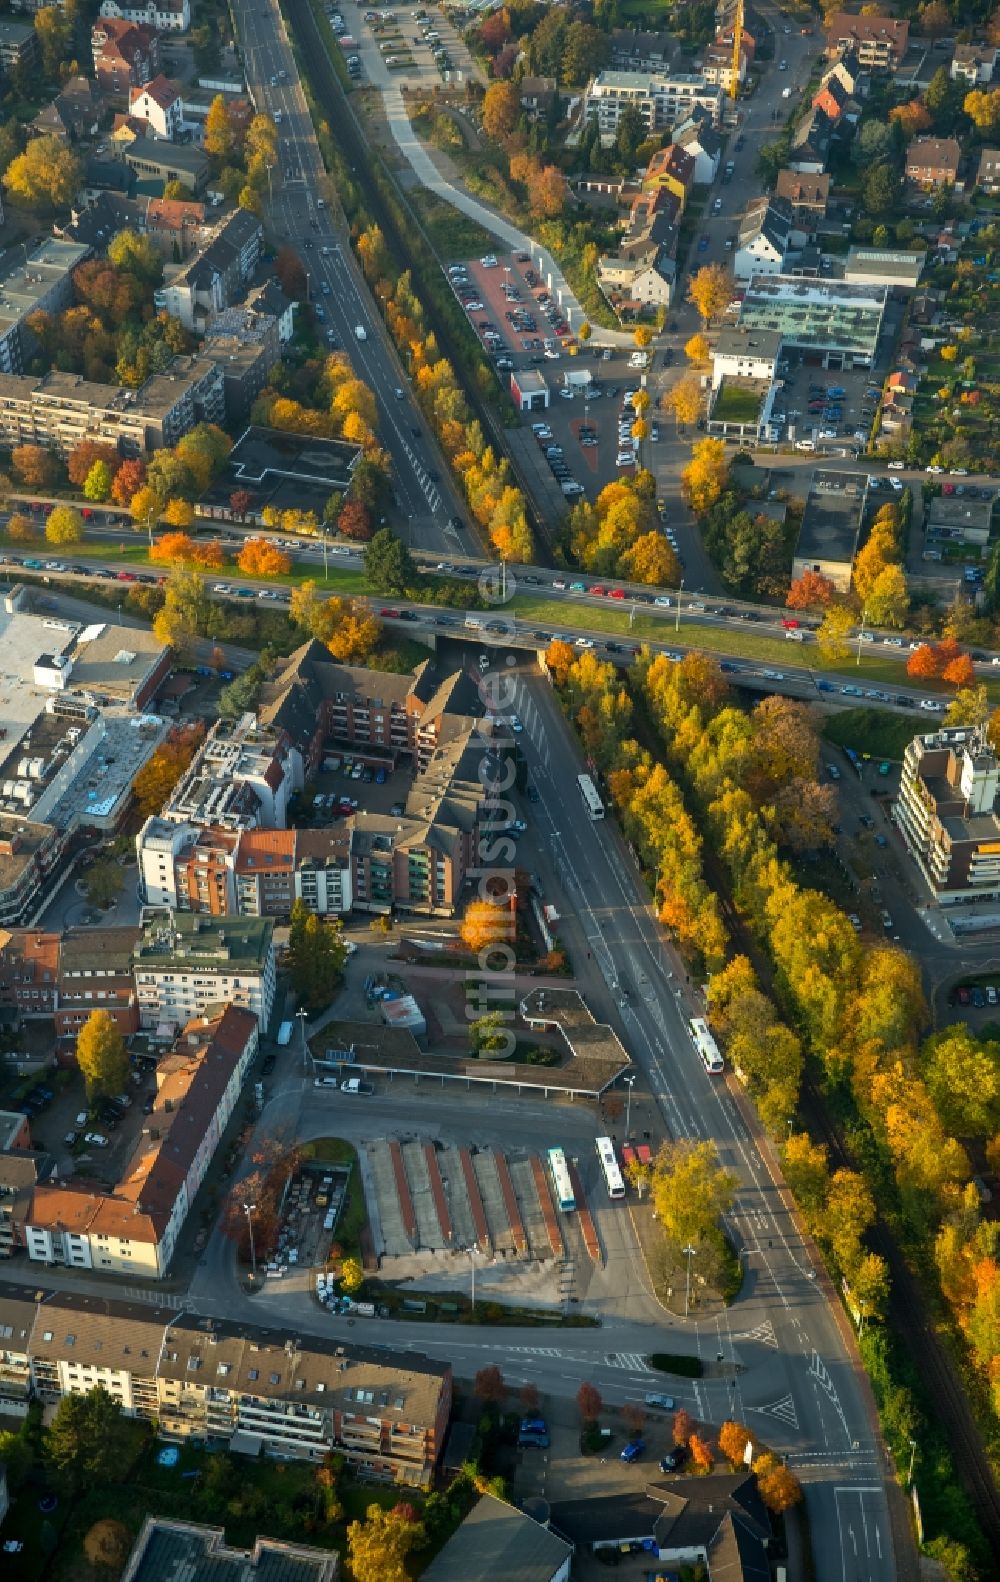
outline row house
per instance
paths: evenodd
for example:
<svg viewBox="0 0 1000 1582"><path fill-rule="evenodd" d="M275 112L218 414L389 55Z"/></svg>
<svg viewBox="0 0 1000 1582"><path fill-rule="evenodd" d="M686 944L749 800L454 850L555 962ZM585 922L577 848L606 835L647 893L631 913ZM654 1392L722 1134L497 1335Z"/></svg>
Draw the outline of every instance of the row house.
<svg viewBox="0 0 1000 1582"><path fill-rule="evenodd" d="M260 259L263 243L263 225L249 210L237 209L220 221L207 243L185 265L166 280L154 296L157 308L179 319L187 330L203 331L215 316L234 304L250 284Z"/></svg>
<svg viewBox="0 0 1000 1582"><path fill-rule="evenodd" d="M957 191L963 190L964 183L959 181L959 169L961 158L961 146L956 138L946 138L925 137L915 139L907 146L905 170L906 181L913 186L927 191L948 185Z"/></svg>
<svg viewBox="0 0 1000 1582"><path fill-rule="evenodd" d="M750 51L741 39L738 64L734 67L734 52L732 40L728 42L718 39L706 47L703 53L701 71L705 82L720 87L729 97L735 97L742 85L746 82L751 58Z"/></svg>
<svg viewBox="0 0 1000 1582"><path fill-rule="evenodd" d="M32 1394L32 1378L30 1341L38 1310L37 1294L34 1289L5 1284L0 1290L0 1431L18 1430L18 1420L26 1417Z"/></svg>
<svg viewBox="0 0 1000 1582"><path fill-rule="evenodd" d="M30 1259L47 1265L61 1264L98 1273L160 1279L166 1275L180 1234L234 1110L259 1047L259 1022L251 1012L228 1005L212 1019L198 1018L186 1024L172 1051L161 1060L156 1071L157 1096L119 1181L110 1192L97 1192L82 1183L37 1183L23 1217L19 1236ZM0 1159L0 1182L9 1167L9 1160Z"/></svg>
<svg viewBox="0 0 1000 1582"><path fill-rule="evenodd" d="M684 149L695 162L694 184L698 186L708 186L713 184L718 174L723 146L722 135L711 127L709 117L702 112L697 112L674 127L672 141Z"/></svg>
<svg viewBox="0 0 1000 1582"><path fill-rule="evenodd" d="M133 953L140 936L139 926L102 927L97 937L92 929L66 929L59 942L56 1002L53 1011L56 1035L60 1037L75 1037L94 1010L107 1010L125 1038L139 1030L139 1010L132 964Z"/></svg>
<svg viewBox="0 0 1000 1582"><path fill-rule="evenodd" d="M664 189L674 195L678 202L678 213L683 213L696 180L696 163L694 155L679 143L673 142L654 153L649 162L643 180L643 187L648 190Z"/></svg>
<svg viewBox="0 0 1000 1582"><path fill-rule="evenodd" d="M1000 190L1000 148L984 148L981 153L976 176L976 186L979 191L989 195L996 195Z"/></svg>
<svg viewBox="0 0 1000 1582"><path fill-rule="evenodd" d="M0 931L0 1007L15 1011L19 1018L52 1017L56 1010L61 936L57 933L33 930L15 931Z"/></svg>
<svg viewBox="0 0 1000 1582"><path fill-rule="evenodd" d="M775 190L775 196L789 207L793 221L807 230L815 230L826 217L830 194L831 178L828 173L802 173L786 168L778 172Z"/></svg>

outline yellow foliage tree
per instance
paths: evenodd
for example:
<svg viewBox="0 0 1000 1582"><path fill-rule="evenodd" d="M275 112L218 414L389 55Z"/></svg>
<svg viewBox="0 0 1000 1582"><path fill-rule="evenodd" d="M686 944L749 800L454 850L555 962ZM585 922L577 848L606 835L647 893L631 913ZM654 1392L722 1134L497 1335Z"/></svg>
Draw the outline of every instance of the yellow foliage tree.
<svg viewBox="0 0 1000 1582"><path fill-rule="evenodd" d="M699 332L694 335L685 343L684 350L685 355L691 363L697 366L703 366L708 363L711 353L710 343L705 335Z"/></svg>
<svg viewBox="0 0 1000 1582"><path fill-rule="evenodd" d="M169 525L178 529L189 529L194 523L194 513L193 506L187 500L175 498L168 501L163 509L162 518Z"/></svg>
<svg viewBox="0 0 1000 1582"><path fill-rule="evenodd" d="M664 393L661 403L664 409L674 415L676 427L693 425L701 415L703 408L703 395L700 379L695 375L689 373L682 377L671 389Z"/></svg>
<svg viewBox="0 0 1000 1582"><path fill-rule="evenodd" d="M63 546L77 543L83 538L83 519L79 511L69 506L56 506L48 516L45 527L45 535L48 542L54 545Z"/></svg>
<svg viewBox="0 0 1000 1582"><path fill-rule="evenodd" d="M495 904L482 900L469 903L459 931L462 942L473 954L478 954L492 945L513 940L516 929L515 919L505 904Z"/></svg>
<svg viewBox="0 0 1000 1582"><path fill-rule="evenodd" d="M713 438L707 438L693 444L691 461L682 473L682 486L685 497L693 509L699 513L707 511L721 497L728 478L728 463L724 441Z"/></svg>
<svg viewBox="0 0 1000 1582"><path fill-rule="evenodd" d="M733 276L721 264L709 264L701 267L690 280L687 298L693 303L706 325L724 312L732 297L734 286Z"/></svg>
<svg viewBox="0 0 1000 1582"><path fill-rule="evenodd" d="M287 574L291 568L291 557L268 540L259 538L247 539L237 558L238 568L248 576L263 578L273 577Z"/></svg>

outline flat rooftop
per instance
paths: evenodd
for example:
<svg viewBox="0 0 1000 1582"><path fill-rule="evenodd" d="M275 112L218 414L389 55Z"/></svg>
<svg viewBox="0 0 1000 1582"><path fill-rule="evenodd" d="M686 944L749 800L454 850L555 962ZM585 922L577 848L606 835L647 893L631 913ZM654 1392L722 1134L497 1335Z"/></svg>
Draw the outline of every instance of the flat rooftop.
<svg viewBox="0 0 1000 1582"><path fill-rule="evenodd" d="M254 499L254 510L259 513L267 504L280 509L316 509L320 515L331 492L347 490L361 453L358 447L345 442L251 425L236 442L222 470L195 508L208 516L217 508L227 508L231 494L237 489L250 491Z"/></svg>
<svg viewBox="0 0 1000 1582"><path fill-rule="evenodd" d="M868 487L864 476L830 469L819 469L812 475L796 549L796 557L817 561L850 563L856 553Z"/></svg>
<svg viewBox="0 0 1000 1582"><path fill-rule="evenodd" d="M148 1517L130 1556L127 1574L130 1582L334 1582L338 1569L338 1558L334 1552L258 1537L252 1549L244 1550L227 1545L224 1530L171 1519Z"/></svg>
<svg viewBox="0 0 1000 1582"><path fill-rule="evenodd" d="M776 359L782 343L781 330L739 325L732 327L724 327L719 333L713 349L713 355L719 357L723 356Z"/></svg>
<svg viewBox="0 0 1000 1582"><path fill-rule="evenodd" d="M69 648L80 627L76 623L64 621L49 622L27 613L9 613L0 605L0 752L4 755L0 763L5 771L9 760L53 695L49 689L36 686L33 677L34 665L43 654L61 654Z"/></svg>
<svg viewBox="0 0 1000 1582"><path fill-rule="evenodd" d="M170 728L168 721L156 715L106 714L95 721L61 774L57 774L32 814L61 828L77 816L82 824L113 824L130 794L135 777L158 748Z"/></svg>
<svg viewBox="0 0 1000 1582"><path fill-rule="evenodd" d="M966 496L937 497L928 502L926 517L928 527L963 527L988 528L992 520L995 496L991 493L988 499L970 499Z"/></svg>
<svg viewBox="0 0 1000 1582"><path fill-rule="evenodd" d="M68 272L85 259L90 251L89 247L50 236L42 241L26 261L21 249L10 250L0 258L0 331L31 313Z"/></svg>
<svg viewBox="0 0 1000 1582"><path fill-rule="evenodd" d="M848 252L845 269L848 280L854 271L878 275L894 280L900 284L916 284L922 271L927 255L925 251L916 252L858 247L851 247Z"/></svg>
<svg viewBox="0 0 1000 1582"><path fill-rule="evenodd" d="M783 275L766 276L754 275L747 286L738 321L739 330L775 330L790 346L844 352L874 358L889 290L886 285L809 280Z"/></svg>
<svg viewBox="0 0 1000 1582"><path fill-rule="evenodd" d="M109 623L97 623L85 628L79 635L74 653L70 684L74 690L84 689L127 703L165 653L165 645L149 630L139 627L123 627Z"/></svg>
<svg viewBox="0 0 1000 1582"><path fill-rule="evenodd" d="M250 971L261 970L266 963L271 946L274 925L271 918L214 916L210 918L188 913L152 912L147 911L140 940L134 954L135 970L177 968L183 971L244 969Z"/></svg>

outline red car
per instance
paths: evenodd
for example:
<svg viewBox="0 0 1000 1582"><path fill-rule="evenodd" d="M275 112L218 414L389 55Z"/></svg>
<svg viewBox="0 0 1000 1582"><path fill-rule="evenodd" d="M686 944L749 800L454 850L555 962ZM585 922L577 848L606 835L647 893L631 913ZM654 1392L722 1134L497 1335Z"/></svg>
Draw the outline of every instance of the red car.
<svg viewBox="0 0 1000 1582"><path fill-rule="evenodd" d="M590 595L597 596L602 596L606 593L603 585L593 585L586 590Z"/></svg>
<svg viewBox="0 0 1000 1582"><path fill-rule="evenodd" d="M384 607L379 612L381 617L386 618L399 618L401 612L397 609L392 607Z"/></svg>
<svg viewBox="0 0 1000 1582"><path fill-rule="evenodd" d="M793 630L798 629L800 624L798 620L789 618L787 619L783 619L781 625L787 630Z"/></svg>
<svg viewBox="0 0 1000 1582"><path fill-rule="evenodd" d="M624 590L620 589L613 589L609 591L608 597L617 600L624 600L625 597Z"/></svg>
<svg viewBox="0 0 1000 1582"><path fill-rule="evenodd" d="M137 580L135 574L121 569L117 574L117 580L125 582L132 582Z"/></svg>

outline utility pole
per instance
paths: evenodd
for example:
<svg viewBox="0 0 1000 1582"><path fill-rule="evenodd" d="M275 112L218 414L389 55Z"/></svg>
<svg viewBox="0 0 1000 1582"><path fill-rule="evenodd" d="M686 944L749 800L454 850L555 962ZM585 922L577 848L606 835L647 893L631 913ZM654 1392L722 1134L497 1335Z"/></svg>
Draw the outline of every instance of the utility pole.
<svg viewBox="0 0 1000 1582"><path fill-rule="evenodd" d="M248 1203L244 1202L242 1206L247 1217L250 1241L251 1264L252 1278L256 1282L256 1264L255 1247L253 1231L252 1213L258 1206L254 1203Z"/></svg>
<svg viewBox="0 0 1000 1582"><path fill-rule="evenodd" d="M685 1317L687 1318L689 1313L691 1270L691 1261L697 1250L689 1243L683 1250L687 1258L687 1269L685 1303Z"/></svg>
<svg viewBox="0 0 1000 1582"><path fill-rule="evenodd" d="M675 633L679 632L679 626L681 611L681 602L684 584L684 580L682 576L678 591L676 612L675 629Z"/></svg>
<svg viewBox="0 0 1000 1582"><path fill-rule="evenodd" d="M626 1143L630 1136L630 1114L633 1088L636 1080L635 1075L628 1075L623 1078L628 1090L626 1113Z"/></svg>
<svg viewBox="0 0 1000 1582"><path fill-rule="evenodd" d="M307 1060L308 1048L305 1029L305 1024L308 1017L308 1013L305 1008L299 1008L296 1014L300 1024L303 1071L307 1066Z"/></svg>

